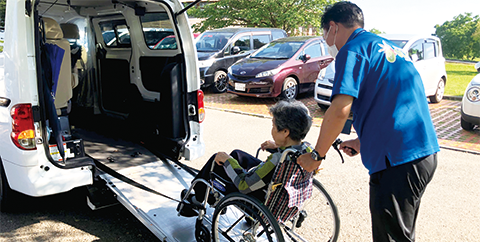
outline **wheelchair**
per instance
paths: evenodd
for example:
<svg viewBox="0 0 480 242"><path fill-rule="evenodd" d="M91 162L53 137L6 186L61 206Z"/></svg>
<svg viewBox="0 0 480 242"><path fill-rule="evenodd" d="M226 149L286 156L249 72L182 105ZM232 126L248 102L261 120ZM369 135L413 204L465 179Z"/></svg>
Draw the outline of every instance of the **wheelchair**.
<svg viewBox="0 0 480 242"><path fill-rule="evenodd" d="M212 172L216 162L212 163L209 181L202 179L195 180L185 194L182 194L182 201L179 206L188 205L187 198L197 183L204 183L207 187L205 198L197 218L195 228L195 239L200 242L217 241L236 241L243 242L266 241L328 241L332 242L337 241L340 228L340 221L337 208L333 200L320 182L313 177L312 192L311 197L304 201L301 208L294 207L286 210L277 209L286 204L281 204L274 198L282 186L289 177L288 170L294 166L300 166L295 162L300 153L293 149L286 149L282 154L280 162L276 167L273 180L269 183L265 202L254 197L237 192L226 195L222 194L222 186L229 182ZM216 199L208 200L211 195ZM281 183L278 183L279 179L275 179L279 175ZM256 157L258 157L260 149L258 149ZM274 184L274 179L278 182ZM206 201L214 201L209 203Z"/></svg>

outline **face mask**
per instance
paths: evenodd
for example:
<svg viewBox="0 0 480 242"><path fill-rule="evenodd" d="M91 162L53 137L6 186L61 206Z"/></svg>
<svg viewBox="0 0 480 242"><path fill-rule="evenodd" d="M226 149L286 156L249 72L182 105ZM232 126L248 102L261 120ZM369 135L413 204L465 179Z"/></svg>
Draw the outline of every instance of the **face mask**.
<svg viewBox="0 0 480 242"><path fill-rule="evenodd" d="M334 58L335 58L338 52L338 50L335 44L336 40L336 35L338 31L338 26L336 26L336 30L334 38L334 42L332 46L331 46L327 44L328 46L328 53ZM325 42L328 37L331 27L331 25L329 29L329 30L326 35Z"/></svg>

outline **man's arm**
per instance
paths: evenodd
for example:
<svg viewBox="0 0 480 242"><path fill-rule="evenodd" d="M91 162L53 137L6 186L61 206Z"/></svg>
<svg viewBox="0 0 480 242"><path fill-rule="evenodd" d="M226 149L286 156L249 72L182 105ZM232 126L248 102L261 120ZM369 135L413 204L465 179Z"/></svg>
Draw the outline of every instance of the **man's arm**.
<svg viewBox="0 0 480 242"><path fill-rule="evenodd" d="M322 158L327 153L331 145L338 136L342 130L347 119L350 113L351 107L353 101L353 97L348 95L339 94L334 97L331 105L327 110L324 117L321 127L320 133L316 144L315 149ZM313 171L321 165L321 161L316 161L312 159L310 153L303 155L299 157L297 161L303 168L309 172Z"/></svg>

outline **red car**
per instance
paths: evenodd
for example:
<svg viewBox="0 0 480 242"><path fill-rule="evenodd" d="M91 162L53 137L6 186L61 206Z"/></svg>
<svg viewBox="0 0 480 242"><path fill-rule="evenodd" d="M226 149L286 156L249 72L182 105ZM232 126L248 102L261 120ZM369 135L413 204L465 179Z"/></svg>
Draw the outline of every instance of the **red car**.
<svg viewBox="0 0 480 242"><path fill-rule="evenodd" d="M305 36L303 37L289 37L275 40L264 46L248 57L237 62L228 69L228 92L243 96L262 97L266 98L279 96L286 99L295 99L298 93L305 92L313 89L317 77L320 70L327 66L334 60L327 52L325 48L325 41L320 37Z"/></svg>
<svg viewBox="0 0 480 242"><path fill-rule="evenodd" d="M160 40L153 48L154 49L176 49L177 47L175 36L176 35L169 35ZM193 33L193 37L196 38L201 34L199 33Z"/></svg>

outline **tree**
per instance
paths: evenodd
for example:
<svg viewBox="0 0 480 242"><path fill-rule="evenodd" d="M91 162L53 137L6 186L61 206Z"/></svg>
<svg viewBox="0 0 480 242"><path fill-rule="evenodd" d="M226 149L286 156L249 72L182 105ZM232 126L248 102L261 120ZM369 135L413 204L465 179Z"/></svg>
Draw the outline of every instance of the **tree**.
<svg viewBox="0 0 480 242"><path fill-rule="evenodd" d="M454 20L444 22L441 26L436 24L436 35L441 39L442 43L444 56L457 59L468 59L472 60L476 58L480 57L480 20L478 15L473 17L471 13L465 13L465 15L461 14L455 17Z"/></svg>
<svg viewBox="0 0 480 242"><path fill-rule="evenodd" d="M189 10L188 15L206 19L199 24L195 24L193 27L195 31L202 32L206 30L231 26L254 27L265 27L280 28L288 32L301 27L320 27L320 22L325 6L332 4L339 0L222 0L207 5L203 8L193 8Z"/></svg>
<svg viewBox="0 0 480 242"><path fill-rule="evenodd" d="M379 35L377 34L384 34L386 33L375 28L373 28L368 31L372 33Z"/></svg>
<svg viewBox="0 0 480 242"><path fill-rule="evenodd" d="M6 0L0 0L0 26L2 26L3 27L5 23L5 16L6 4Z"/></svg>

